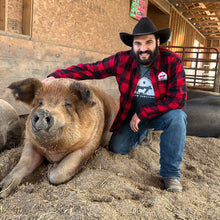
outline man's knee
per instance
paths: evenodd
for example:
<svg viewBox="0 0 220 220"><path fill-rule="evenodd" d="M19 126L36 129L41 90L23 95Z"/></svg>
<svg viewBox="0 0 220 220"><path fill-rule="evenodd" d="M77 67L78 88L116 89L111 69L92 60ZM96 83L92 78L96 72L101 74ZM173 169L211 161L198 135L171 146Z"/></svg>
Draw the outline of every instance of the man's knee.
<svg viewBox="0 0 220 220"><path fill-rule="evenodd" d="M116 153L118 153L124 155L129 153L131 151L127 148L125 148L127 147L122 144L123 143L119 144L115 143L112 139L109 144L109 151Z"/></svg>
<svg viewBox="0 0 220 220"><path fill-rule="evenodd" d="M127 154L131 151L132 147L130 147L130 143L128 141L129 138L121 138L121 136L117 136L116 134L113 134L110 141L109 146L109 150L115 153L118 153L123 155Z"/></svg>
<svg viewBox="0 0 220 220"><path fill-rule="evenodd" d="M176 119L180 121L178 122L185 124L186 125L187 120L187 116L185 112L181 110L177 110L177 115L176 116L177 118Z"/></svg>
<svg viewBox="0 0 220 220"><path fill-rule="evenodd" d="M173 110L169 112L169 116L168 116L171 121L171 122L179 124L185 124L186 126L186 122L187 116L184 111L180 110L182 109L176 109L178 110Z"/></svg>
<svg viewBox="0 0 220 220"><path fill-rule="evenodd" d="M185 113L181 110L173 110L172 113L173 113L169 119L166 124L166 126L171 132L171 130L176 132L176 134L178 133L185 134L186 132L186 122L187 124L186 119L187 117Z"/></svg>

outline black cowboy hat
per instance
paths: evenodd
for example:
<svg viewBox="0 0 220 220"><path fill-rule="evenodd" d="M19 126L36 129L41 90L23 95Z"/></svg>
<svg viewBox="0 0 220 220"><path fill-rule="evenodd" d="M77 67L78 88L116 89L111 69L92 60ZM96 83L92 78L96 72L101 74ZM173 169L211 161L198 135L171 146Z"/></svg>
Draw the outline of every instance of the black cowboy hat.
<svg viewBox="0 0 220 220"><path fill-rule="evenodd" d="M133 43L133 38L134 36L147 35L154 34L158 36L160 40L160 44L166 43L170 36L170 28L163 29L158 31L156 27L148 17L142 17L139 22L135 26L132 34L124 33L125 32L120 33L120 37L123 42L124 43L128 46L132 47Z"/></svg>

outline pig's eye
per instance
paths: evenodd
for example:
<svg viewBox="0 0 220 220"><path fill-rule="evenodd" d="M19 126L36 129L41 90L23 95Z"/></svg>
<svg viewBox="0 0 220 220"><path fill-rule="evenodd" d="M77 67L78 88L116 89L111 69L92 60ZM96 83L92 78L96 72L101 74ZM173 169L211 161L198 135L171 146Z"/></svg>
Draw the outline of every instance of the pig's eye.
<svg viewBox="0 0 220 220"><path fill-rule="evenodd" d="M40 99L38 100L39 106L42 106L44 103L43 99Z"/></svg>
<svg viewBox="0 0 220 220"><path fill-rule="evenodd" d="M72 107L72 104L70 100L65 100L64 105L65 107L70 108Z"/></svg>

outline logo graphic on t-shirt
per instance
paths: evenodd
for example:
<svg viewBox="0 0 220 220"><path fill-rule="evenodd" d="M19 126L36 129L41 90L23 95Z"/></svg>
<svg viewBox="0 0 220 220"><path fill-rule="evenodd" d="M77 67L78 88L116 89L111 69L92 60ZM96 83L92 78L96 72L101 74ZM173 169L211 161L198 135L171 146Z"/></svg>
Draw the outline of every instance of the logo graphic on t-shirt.
<svg viewBox="0 0 220 220"><path fill-rule="evenodd" d="M140 96L144 97L143 96L147 97L152 96L154 97L155 96L154 93L153 87L151 81L146 77L142 77L139 81L134 95L137 96L142 97Z"/></svg>
<svg viewBox="0 0 220 220"><path fill-rule="evenodd" d="M158 79L160 81L168 80L167 79L167 74L165 72L161 72L160 74L159 72Z"/></svg>

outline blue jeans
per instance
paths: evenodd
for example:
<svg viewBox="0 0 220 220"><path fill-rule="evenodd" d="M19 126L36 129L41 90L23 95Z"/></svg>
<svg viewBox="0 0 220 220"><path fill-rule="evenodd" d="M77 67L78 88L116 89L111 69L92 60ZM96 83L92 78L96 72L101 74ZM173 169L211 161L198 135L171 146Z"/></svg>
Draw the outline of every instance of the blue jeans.
<svg viewBox="0 0 220 220"><path fill-rule="evenodd" d="M133 132L130 127L130 122L131 118L128 116L121 126L118 134L113 134L110 141L109 146L109 150L116 153L125 154L129 153L133 149L137 147L144 139L148 134L153 127L156 130L163 130L160 139L160 164L161 166L160 171L160 175L164 178L171 178L180 179L180 165L182 161L185 143L186 133L186 114L182 110L178 109L176 110L172 110L160 116L145 120L142 120L139 124L139 132Z"/></svg>

